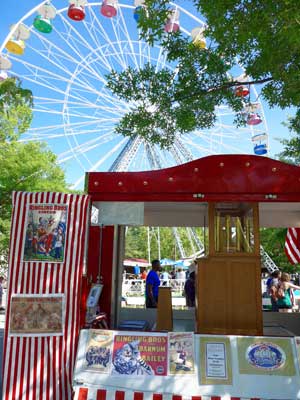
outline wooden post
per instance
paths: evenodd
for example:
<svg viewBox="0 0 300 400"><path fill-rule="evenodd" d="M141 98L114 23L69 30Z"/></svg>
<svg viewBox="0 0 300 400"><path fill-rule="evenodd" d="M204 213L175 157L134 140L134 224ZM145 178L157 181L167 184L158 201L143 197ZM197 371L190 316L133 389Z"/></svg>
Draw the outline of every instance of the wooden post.
<svg viewBox="0 0 300 400"><path fill-rule="evenodd" d="M157 319L156 330L159 331L173 331L173 318L172 307L171 288L169 287L159 287L158 301L157 308Z"/></svg>

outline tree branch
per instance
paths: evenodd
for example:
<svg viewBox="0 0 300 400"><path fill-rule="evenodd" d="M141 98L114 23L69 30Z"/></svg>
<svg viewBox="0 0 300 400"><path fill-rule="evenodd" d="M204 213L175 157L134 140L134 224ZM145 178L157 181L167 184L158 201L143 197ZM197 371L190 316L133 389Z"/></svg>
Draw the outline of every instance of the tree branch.
<svg viewBox="0 0 300 400"><path fill-rule="evenodd" d="M207 90L203 90L193 93L189 94L188 96L178 97L179 98L173 100L173 102L188 99L192 97L196 97L203 94L206 94L233 87L242 85L247 86L249 86L255 84L260 84L272 81L274 79L271 77L269 78L265 78L260 80L243 82L235 81L229 82L224 85L218 86L219 87L208 88Z"/></svg>

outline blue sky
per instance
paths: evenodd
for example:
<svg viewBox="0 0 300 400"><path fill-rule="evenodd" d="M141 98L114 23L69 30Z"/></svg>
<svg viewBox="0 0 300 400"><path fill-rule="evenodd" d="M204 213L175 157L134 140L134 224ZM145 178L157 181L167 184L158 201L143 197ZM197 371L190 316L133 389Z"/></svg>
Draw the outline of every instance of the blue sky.
<svg viewBox="0 0 300 400"><path fill-rule="evenodd" d="M66 161L63 165L67 172L67 176L68 180L74 182L79 180L78 176L83 174L85 170L95 166L98 162L98 170L106 170L118 153L117 146L121 139L111 139L109 145L104 139L101 147L94 145L95 138L88 132L85 139L91 149L94 146L94 155L89 156L89 160L85 160L84 154L76 155L76 147L80 146L81 150L87 146L74 135L63 139L58 136L56 139L51 139L52 150L56 152L59 148L61 160L65 156ZM9 32L10 26L18 21L28 13L29 15L25 21L28 26L34 18L36 14L31 12L41 1L31 0L22 1L18 0L5 1L1 6L0 21L0 44L2 44ZM275 109L271 111L264 103L263 105L270 141L270 155L273 156L282 150L281 144L275 138L281 138L288 137L289 133L282 123L288 116L292 115L292 111ZM47 76L48 70L53 76L56 74L66 80L64 73L60 72L62 66L47 62L46 57L42 57L37 55L39 51L46 51L42 44L32 35L29 41L29 47L34 46L37 51L33 60L29 49L26 49L24 59L36 65L40 65ZM46 118L48 126L53 126L57 116L56 111L52 114L44 111L36 117L34 121L33 128L38 131L39 125L45 125ZM58 102L58 95L51 93L49 87L47 88L47 82L37 89L32 81L27 84L33 89L34 96L41 97L53 98ZM80 67L77 68L70 60L65 60L65 69L78 68L76 77L82 81L85 79L83 73L80 76ZM50 39L55 45L59 46L64 50L67 46L61 45L62 41L59 37L59 32L60 26L56 21L56 26L58 34ZM73 154L80 165L81 171L77 171L67 153L70 146L73 150ZM67 0L53 0L53 4L59 9L68 6ZM97 103L99 100L99 93L91 93L89 103ZM181 1L177 4L187 9L192 10L191 6L189 1ZM128 24L130 35L134 35L135 26L133 19ZM16 72L22 76L26 72L18 67L17 62L13 62L16 67ZM106 25L107 21L103 22L107 33L112 36L111 26ZM75 113L75 108L69 108L67 117L72 118L72 112ZM70 123L77 125L79 120L78 115L74 120L74 116ZM96 80L93 84L89 76L89 88L92 84L97 87ZM74 26L80 32L79 23L75 21ZM101 116L101 120L105 130L106 121ZM133 1L125 0L123 3L132 5ZM114 154L108 155L113 147L116 148ZM78 43L78 51L84 51L84 48L80 48ZM94 156L102 159L100 164ZM81 54L82 60L86 61L85 56ZM67 91L66 87L62 87L62 92ZM83 180L78 183L79 187L82 186ZM57 127L55 135L60 130ZM81 40L85 40L84 33ZM77 46L75 41L72 46ZM71 78L68 75L68 82ZM108 51L105 47L103 51ZM120 103L119 108L123 106ZM54 56L51 54L50 59ZM67 51L71 54L71 50ZM109 62L113 62L108 58Z"/></svg>

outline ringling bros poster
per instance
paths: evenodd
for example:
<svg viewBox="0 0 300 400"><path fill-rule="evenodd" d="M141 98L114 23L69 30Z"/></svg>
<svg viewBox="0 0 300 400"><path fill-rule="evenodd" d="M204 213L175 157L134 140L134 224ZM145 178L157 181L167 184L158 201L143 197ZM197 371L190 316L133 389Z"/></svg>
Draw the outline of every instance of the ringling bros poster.
<svg viewBox="0 0 300 400"><path fill-rule="evenodd" d="M194 348L194 337L193 333L177 333L169 332L169 374L174 375L178 374L182 375L195 373Z"/></svg>
<svg viewBox="0 0 300 400"><path fill-rule="evenodd" d="M151 376L167 376L167 365L168 339L167 334L155 334L127 335L117 334L114 338L112 365L111 375L119 375L134 376L138 375Z"/></svg>
<svg viewBox="0 0 300 400"><path fill-rule="evenodd" d="M33 261L62 262L64 261L66 236L67 214L68 209L67 205L57 204L29 204L27 207L25 239L23 257L23 261Z"/></svg>

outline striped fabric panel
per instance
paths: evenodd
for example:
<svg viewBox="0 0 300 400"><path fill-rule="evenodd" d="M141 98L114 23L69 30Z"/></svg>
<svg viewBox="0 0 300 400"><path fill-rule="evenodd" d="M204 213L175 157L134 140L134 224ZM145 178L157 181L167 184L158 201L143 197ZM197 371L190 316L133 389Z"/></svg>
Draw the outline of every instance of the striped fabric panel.
<svg viewBox="0 0 300 400"><path fill-rule="evenodd" d="M78 195L57 193L37 193L15 192L13 196L13 208L9 268L7 313L4 340L3 369L3 400L67 400L72 398L72 375L79 328L79 298L81 277L83 268L84 250L87 220L87 211L90 197ZM68 216L65 249L65 263L29 262L21 262L25 235L26 206L30 203L68 204ZM13 294L56 294L62 292L65 296L65 315L64 336L49 337L9 337L8 332L10 321L10 299Z"/></svg>
<svg viewBox="0 0 300 400"><path fill-rule="evenodd" d="M84 387L77 387L75 390L74 400L263 400L258 398L253 398L231 397L230 395L222 396L205 396L197 395L188 397L174 394L173 395L167 394L143 392L136 392L128 390L124 391L116 390L109 390L92 388Z"/></svg>

